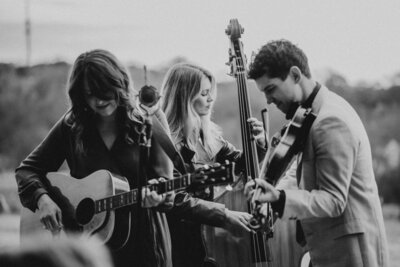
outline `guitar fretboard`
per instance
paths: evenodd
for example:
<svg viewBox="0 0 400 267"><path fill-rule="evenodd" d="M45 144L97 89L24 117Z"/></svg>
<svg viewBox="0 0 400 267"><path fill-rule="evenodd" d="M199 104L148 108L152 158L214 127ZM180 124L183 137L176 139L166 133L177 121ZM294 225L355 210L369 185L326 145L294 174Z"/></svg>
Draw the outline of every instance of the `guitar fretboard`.
<svg viewBox="0 0 400 267"><path fill-rule="evenodd" d="M95 201L95 212L98 213L119 208L137 203L139 194L138 189L134 189L130 191L105 198L101 199ZM158 184L150 185L146 186L151 191L155 191L159 194L171 191L182 189L188 187L191 183L191 178L194 177L189 174L174 179L165 181Z"/></svg>

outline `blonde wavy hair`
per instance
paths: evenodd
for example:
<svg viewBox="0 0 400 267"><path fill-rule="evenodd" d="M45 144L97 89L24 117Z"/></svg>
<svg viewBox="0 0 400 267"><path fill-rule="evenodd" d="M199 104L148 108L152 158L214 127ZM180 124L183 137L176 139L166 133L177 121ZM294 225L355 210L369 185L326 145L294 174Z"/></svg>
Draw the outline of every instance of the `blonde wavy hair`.
<svg viewBox="0 0 400 267"><path fill-rule="evenodd" d="M200 137L200 132L203 133L204 146L207 152L214 156L218 151L218 139L221 135L221 131L219 127L211 121L211 111L208 115L200 117L195 110L193 105L195 97L200 93L202 79L205 77L210 80L211 86L211 95L215 102L217 94L217 89L214 76L207 70L193 64L187 63L180 63L171 67L168 71L164 79L161 89L162 98L161 103L162 109L166 115L173 139L176 145L184 141L193 151Z"/></svg>

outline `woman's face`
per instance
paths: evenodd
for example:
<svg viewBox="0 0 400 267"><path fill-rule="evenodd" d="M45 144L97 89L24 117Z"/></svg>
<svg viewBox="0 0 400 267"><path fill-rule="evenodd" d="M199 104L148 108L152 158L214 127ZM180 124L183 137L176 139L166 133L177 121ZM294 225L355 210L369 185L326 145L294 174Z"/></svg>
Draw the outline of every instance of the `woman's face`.
<svg viewBox="0 0 400 267"><path fill-rule="evenodd" d="M113 115L117 109L118 105L114 95L111 93L107 96L108 100L101 99L93 95L91 91L86 89L85 88L84 96L85 94L85 99L89 107L97 114L103 117L107 117Z"/></svg>
<svg viewBox="0 0 400 267"><path fill-rule="evenodd" d="M214 101L211 94L212 93L211 88L211 83L209 79L205 76L204 75L201 81L201 84L199 93L194 97L193 101L193 105L194 109L199 116L203 116L208 115L210 111L212 106L212 102Z"/></svg>

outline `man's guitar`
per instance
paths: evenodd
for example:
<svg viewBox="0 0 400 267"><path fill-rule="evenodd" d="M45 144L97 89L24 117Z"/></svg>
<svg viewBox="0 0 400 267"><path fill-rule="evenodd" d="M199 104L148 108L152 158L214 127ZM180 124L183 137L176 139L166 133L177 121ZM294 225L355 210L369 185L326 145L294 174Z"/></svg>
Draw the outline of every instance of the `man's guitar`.
<svg viewBox="0 0 400 267"><path fill-rule="evenodd" d="M126 243L130 235L131 205L137 204L139 194L137 189L130 190L128 182L126 178L114 175L105 170L99 170L82 179L76 179L65 174L57 173L48 173L47 177L51 185L49 192L50 197L57 203L62 211L62 219L64 227L59 234L61 238L69 233L77 233L89 236L95 236L115 250L122 248ZM159 194L183 189L192 190L206 186L228 184L233 182L234 163L226 162L226 163L200 169L191 174L187 174L153 185L147 185L151 190L155 190ZM44 238L53 238L52 234L43 228L39 218L38 212L33 213L27 208L22 210L20 226L20 235L22 245L29 234L38 233Z"/></svg>

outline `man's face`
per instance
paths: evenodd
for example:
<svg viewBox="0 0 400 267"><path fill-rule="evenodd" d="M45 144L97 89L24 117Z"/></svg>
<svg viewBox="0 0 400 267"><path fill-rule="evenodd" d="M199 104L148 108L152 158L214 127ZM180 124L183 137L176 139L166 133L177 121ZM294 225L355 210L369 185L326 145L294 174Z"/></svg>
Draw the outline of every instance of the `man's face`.
<svg viewBox="0 0 400 267"><path fill-rule="evenodd" d="M295 93L296 85L290 74L285 80L278 78L270 78L266 75L264 75L259 78L255 80L257 86L260 91L264 93L268 104L274 103L277 107L281 111L286 114L290 107L292 103L296 101L296 97Z"/></svg>

